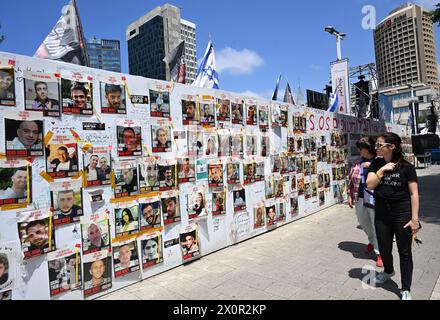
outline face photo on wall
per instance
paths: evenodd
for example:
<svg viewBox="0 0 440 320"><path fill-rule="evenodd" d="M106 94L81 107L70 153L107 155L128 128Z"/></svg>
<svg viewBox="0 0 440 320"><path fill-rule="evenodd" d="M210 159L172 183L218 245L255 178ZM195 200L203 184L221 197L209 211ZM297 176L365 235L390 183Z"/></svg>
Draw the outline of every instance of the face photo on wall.
<svg viewBox="0 0 440 320"><path fill-rule="evenodd" d="M298 204L298 199L297 195L293 195L290 199L290 211L291 217L293 217L297 216L299 211Z"/></svg>
<svg viewBox="0 0 440 320"><path fill-rule="evenodd" d="M194 190L188 194L188 209L187 207L188 212L188 216L189 220L199 218L206 217L208 214L207 208L206 197L205 193L203 189L203 188L198 187L200 188L194 188L198 190Z"/></svg>
<svg viewBox="0 0 440 320"><path fill-rule="evenodd" d="M93 115L93 84L90 82L83 82L65 79L61 79L62 105L62 110L64 114L89 115Z"/></svg>
<svg viewBox="0 0 440 320"><path fill-rule="evenodd" d="M324 187L327 188L325 189L330 188L330 175L329 173L325 173L324 176Z"/></svg>
<svg viewBox="0 0 440 320"><path fill-rule="evenodd" d="M42 112L44 116L53 117L60 117L61 113L60 94L60 85L58 79L52 74L45 74L29 72L24 72L24 84L25 110L30 111L37 111Z"/></svg>
<svg viewBox="0 0 440 320"><path fill-rule="evenodd" d="M200 105L201 125L205 127L214 127L215 125L215 106L211 103L202 102Z"/></svg>
<svg viewBox="0 0 440 320"><path fill-rule="evenodd" d="M231 156L234 157L239 157L239 158L243 157L243 134L239 133L235 133L231 135Z"/></svg>
<svg viewBox="0 0 440 320"><path fill-rule="evenodd" d="M178 161L178 172L179 184L193 182L195 181L195 163L193 158L179 158Z"/></svg>
<svg viewBox="0 0 440 320"><path fill-rule="evenodd" d="M266 220L267 226L271 226L275 225L277 221L276 206L275 204L271 203L268 205L266 205Z"/></svg>
<svg viewBox="0 0 440 320"><path fill-rule="evenodd" d="M268 157L270 153L270 142L269 135L265 134L261 135L261 147L260 156L263 157Z"/></svg>
<svg viewBox="0 0 440 320"><path fill-rule="evenodd" d="M81 256L76 254L74 249L64 249L66 250L61 250L48 254L48 265L49 285L51 298L56 297L66 292L81 288L82 284L81 273Z"/></svg>
<svg viewBox="0 0 440 320"><path fill-rule="evenodd" d="M230 100L226 99L217 99L219 106L217 110L217 121L225 122L229 122L231 120L230 109Z"/></svg>
<svg viewBox="0 0 440 320"><path fill-rule="evenodd" d="M111 234L110 236L109 222L107 216L101 215L103 216L96 216L92 219L88 216L81 219L82 245L83 255L99 251L104 248L109 247Z"/></svg>
<svg viewBox="0 0 440 320"><path fill-rule="evenodd" d="M0 67L0 106L16 106L15 83L15 72L13 66L7 67Z"/></svg>
<svg viewBox="0 0 440 320"><path fill-rule="evenodd" d="M209 187L212 188L216 187L220 187L224 185L223 176L223 166L220 162L220 164L216 163L218 164L209 164L208 167L208 179Z"/></svg>
<svg viewBox="0 0 440 320"><path fill-rule="evenodd" d="M140 214L140 230L143 231L158 228L162 226L161 205L160 198L149 201L142 202L139 204Z"/></svg>
<svg viewBox="0 0 440 320"><path fill-rule="evenodd" d="M267 177L267 178L265 181L265 193L266 199L269 199L274 198L275 194L275 187L274 180L273 176L269 176L271 177Z"/></svg>
<svg viewBox="0 0 440 320"><path fill-rule="evenodd" d="M197 105L195 101L187 100L182 100L182 114L183 124L184 126L189 125L197 125L199 124L200 114L198 110L197 109Z"/></svg>
<svg viewBox="0 0 440 320"><path fill-rule="evenodd" d="M253 162L243 163L243 170L244 184L246 185L251 184L255 182L255 163Z"/></svg>
<svg viewBox="0 0 440 320"><path fill-rule="evenodd" d="M28 165L26 161L20 161L19 167L14 164L8 164L8 160L0 160L0 207L7 205L18 204L28 204L32 202L31 173L31 166Z"/></svg>
<svg viewBox="0 0 440 320"><path fill-rule="evenodd" d="M300 195L304 195L305 193L305 182L303 176L297 176L297 182L298 194Z"/></svg>
<svg viewBox="0 0 440 320"><path fill-rule="evenodd" d="M177 187L176 174L176 166L174 165L159 165L159 175L160 191L166 191L174 189Z"/></svg>
<svg viewBox="0 0 440 320"><path fill-rule="evenodd" d="M6 156L11 157L26 157L43 156L43 120L20 120L10 119L5 114L5 144Z"/></svg>
<svg viewBox="0 0 440 320"><path fill-rule="evenodd" d="M286 203L284 200L282 201L277 202L277 221L280 222L284 222L286 219Z"/></svg>
<svg viewBox="0 0 440 320"><path fill-rule="evenodd" d="M279 173L281 169L281 163L280 156L278 155L271 155L270 159L271 159L272 174L273 173Z"/></svg>
<svg viewBox="0 0 440 320"><path fill-rule="evenodd" d="M53 178L63 178L72 177L79 172L77 144L75 143L71 143L67 144L50 144L46 146L46 172Z"/></svg>
<svg viewBox="0 0 440 320"><path fill-rule="evenodd" d="M287 155L282 155L281 157L280 155L281 165L281 171L280 169L281 174L287 174L289 171L289 163L290 163L289 159Z"/></svg>
<svg viewBox="0 0 440 320"><path fill-rule="evenodd" d="M155 117L168 118L170 117L170 99L169 92L160 92L152 90L150 90L150 113L151 117Z"/></svg>
<svg viewBox="0 0 440 320"><path fill-rule="evenodd" d="M257 154L257 136L255 135L246 135L246 152L247 156L256 156Z"/></svg>
<svg viewBox="0 0 440 320"><path fill-rule="evenodd" d="M139 183L140 193L148 193L152 192L159 191L159 171L157 163L148 159L148 161L145 161L139 164Z"/></svg>
<svg viewBox="0 0 440 320"><path fill-rule="evenodd" d="M83 165L85 173L86 179L86 186L89 187L105 185L111 185L110 177L112 169L111 166L111 153L109 147L95 147L89 149L84 153L83 158Z"/></svg>
<svg viewBox="0 0 440 320"><path fill-rule="evenodd" d="M262 162L256 162L255 167L255 181L257 182L264 181L265 171L265 165L264 161L260 161Z"/></svg>
<svg viewBox="0 0 440 320"><path fill-rule="evenodd" d="M311 198L312 194L312 191L310 182L305 182L305 198L306 200L310 198Z"/></svg>
<svg viewBox="0 0 440 320"><path fill-rule="evenodd" d="M233 185L241 183L240 182L240 163L236 162L230 162L228 163L227 164L227 181L229 185Z"/></svg>
<svg viewBox="0 0 440 320"><path fill-rule="evenodd" d="M114 190L115 198L119 198L133 196L139 194L139 190L137 174L137 167L128 166L127 167L115 168L115 188Z"/></svg>
<svg viewBox="0 0 440 320"><path fill-rule="evenodd" d="M178 195L173 193L173 195L166 194L162 194L161 203L164 222L165 225L173 224L173 223L182 221L181 220L181 215L180 208L179 199Z"/></svg>
<svg viewBox="0 0 440 320"><path fill-rule="evenodd" d="M134 239L132 241L114 245L112 249L113 255L114 274L115 278L119 278L140 270L140 266L138 254L137 243Z"/></svg>
<svg viewBox="0 0 440 320"><path fill-rule="evenodd" d="M286 110L281 109L280 112L280 125L283 127L288 127L288 111Z"/></svg>
<svg viewBox="0 0 440 320"><path fill-rule="evenodd" d="M243 108L243 104L241 103L231 103L232 117L232 124L244 125Z"/></svg>
<svg viewBox="0 0 440 320"><path fill-rule="evenodd" d="M219 138L219 151L218 156L221 157L226 157L230 156L230 135L226 133L220 133L220 131L218 136Z"/></svg>
<svg viewBox="0 0 440 320"><path fill-rule="evenodd" d="M246 105L246 116L247 114L246 120L246 124L249 125L257 125L257 106L255 105Z"/></svg>
<svg viewBox="0 0 440 320"><path fill-rule="evenodd" d="M51 191L51 204L54 209L53 224L57 226L68 224L79 221L81 216L83 216L83 206L82 191L81 187L76 189L68 190L63 190Z"/></svg>
<svg viewBox="0 0 440 320"><path fill-rule="evenodd" d="M289 136L288 139L287 147L287 151L290 155L291 154L295 153L295 138L293 136Z"/></svg>
<svg viewBox="0 0 440 320"><path fill-rule="evenodd" d="M110 114L123 115L127 114L125 86L120 84L115 84L100 82L101 96L101 113L106 114Z"/></svg>
<svg viewBox="0 0 440 320"><path fill-rule="evenodd" d="M107 290L111 288L112 284L111 268L112 262L112 256L107 256L103 253L98 259L94 257L94 254L89 255L92 257L84 257L85 262L83 266L84 274L84 297L88 297L93 295Z"/></svg>
<svg viewBox="0 0 440 320"><path fill-rule="evenodd" d="M142 237L140 242L142 257L142 265L143 271L155 265L159 264L163 262L163 251L162 236L158 231L156 233Z"/></svg>
<svg viewBox="0 0 440 320"><path fill-rule="evenodd" d="M158 126L152 125L151 127L152 149L153 153L163 153L170 152L172 151L172 147L171 126Z"/></svg>
<svg viewBox="0 0 440 320"><path fill-rule="evenodd" d="M245 189L238 189L240 190L235 190L234 189L233 194L234 212L243 211L241 210L246 210L246 194Z"/></svg>
<svg viewBox="0 0 440 320"><path fill-rule="evenodd" d="M123 236L139 232L139 206L137 205L133 205L125 207L116 208L114 212L115 220L115 231L116 237Z"/></svg>
<svg viewBox="0 0 440 320"><path fill-rule="evenodd" d="M297 186L296 175L294 174L290 174L290 191L292 192L296 192L297 190Z"/></svg>
<svg viewBox="0 0 440 320"><path fill-rule="evenodd" d="M226 191L217 192L219 191L217 191L212 193L212 215L214 216L226 214Z"/></svg>
<svg viewBox="0 0 440 320"><path fill-rule="evenodd" d="M117 126L117 132L118 154L119 158L120 157L142 156L142 140L141 127L129 127Z"/></svg>
<svg viewBox="0 0 440 320"><path fill-rule="evenodd" d="M197 226L189 226L180 232L180 243L182 252L183 260L185 261L190 260L196 257L200 256L200 242L198 234L198 230Z"/></svg>
<svg viewBox="0 0 440 320"><path fill-rule="evenodd" d="M216 132L210 132L204 134L204 153L203 151L204 156L212 158L217 158L218 156L218 136Z"/></svg>
<svg viewBox="0 0 440 320"><path fill-rule="evenodd" d="M275 185L275 194L276 198L279 198L284 197L284 180L282 176L281 178L274 179Z"/></svg>
<svg viewBox="0 0 440 320"><path fill-rule="evenodd" d="M188 155L191 157L197 157L202 156L203 150L203 131L189 130L188 133Z"/></svg>
<svg viewBox="0 0 440 320"><path fill-rule="evenodd" d="M274 105L271 109L271 119L272 127L281 127L282 125L281 110L279 106Z"/></svg>
<svg viewBox="0 0 440 320"><path fill-rule="evenodd" d="M255 208L254 209L254 229L260 228L265 226L266 222L265 219L266 217L264 204Z"/></svg>
<svg viewBox="0 0 440 320"><path fill-rule="evenodd" d="M42 255L56 250L54 227L50 225L52 223L48 212L44 212L43 210L34 210L36 211L23 212L18 215L18 229L23 255L24 253L24 259L28 259L33 257Z"/></svg>
<svg viewBox="0 0 440 320"><path fill-rule="evenodd" d="M303 158L302 156L298 156L295 158L295 162L296 172L298 173L302 173L303 171Z"/></svg>
<svg viewBox="0 0 440 320"><path fill-rule="evenodd" d="M261 130L266 131L269 127L269 119L268 110L267 106L260 106L259 111L258 109L259 121L259 126Z"/></svg>

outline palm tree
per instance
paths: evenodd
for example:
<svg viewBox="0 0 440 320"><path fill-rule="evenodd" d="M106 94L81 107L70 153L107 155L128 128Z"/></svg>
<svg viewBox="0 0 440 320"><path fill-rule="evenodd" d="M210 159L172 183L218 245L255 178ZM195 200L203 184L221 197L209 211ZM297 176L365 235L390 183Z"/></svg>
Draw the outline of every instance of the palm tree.
<svg viewBox="0 0 440 320"><path fill-rule="evenodd" d="M440 3L438 3L436 4L436 8L435 10L431 12L431 16L433 23L437 23L439 27L440 25Z"/></svg>

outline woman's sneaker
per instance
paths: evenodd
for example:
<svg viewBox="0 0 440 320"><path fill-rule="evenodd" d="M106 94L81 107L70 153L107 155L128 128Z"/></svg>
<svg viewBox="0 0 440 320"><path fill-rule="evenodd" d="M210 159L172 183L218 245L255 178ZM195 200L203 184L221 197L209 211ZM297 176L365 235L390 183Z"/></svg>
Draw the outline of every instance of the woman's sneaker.
<svg viewBox="0 0 440 320"><path fill-rule="evenodd" d="M389 280L389 279L395 275L395 272L391 273L393 274L388 274L384 272L381 272L377 274L374 281L376 285L377 284L382 284Z"/></svg>
<svg viewBox="0 0 440 320"><path fill-rule="evenodd" d="M401 294L401 300L412 300L412 298L410 292L411 291L403 291Z"/></svg>

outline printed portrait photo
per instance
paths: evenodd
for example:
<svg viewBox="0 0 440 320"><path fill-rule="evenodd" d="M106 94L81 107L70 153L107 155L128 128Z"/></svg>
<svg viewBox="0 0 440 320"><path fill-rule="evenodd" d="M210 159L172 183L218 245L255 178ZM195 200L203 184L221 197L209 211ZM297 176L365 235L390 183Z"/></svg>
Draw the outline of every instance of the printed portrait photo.
<svg viewBox="0 0 440 320"><path fill-rule="evenodd" d="M46 171L51 177L56 178L65 178L75 176L79 171L78 158L77 143L70 143L68 144L50 144L46 146Z"/></svg>
<svg viewBox="0 0 440 320"><path fill-rule="evenodd" d="M212 193L212 215L214 216L226 214L226 191L217 192L219 191L217 191Z"/></svg>
<svg viewBox="0 0 440 320"><path fill-rule="evenodd" d="M81 259L79 254L77 259L77 254L73 253L69 255L63 255L59 257L54 256L53 258L49 258L48 254L48 269L49 279L50 297L56 297L66 292L80 288L82 286L81 271ZM73 250L67 250L71 252Z"/></svg>
<svg viewBox="0 0 440 320"><path fill-rule="evenodd" d="M197 157L202 156L203 152L203 131L188 130L188 156L193 157Z"/></svg>
<svg viewBox="0 0 440 320"><path fill-rule="evenodd" d="M264 204L263 206L259 206L255 208L254 209L254 229L260 228L265 226L266 224L265 219L266 215L265 213L265 209Z"/></svg>
<svg viewBox="0 0 440 320"><path fill-rule="evenodd" d="M223 186L224 182L223 181L223 165L221 164L209 164L208 167L208 180L209 186L210 188Z"/></svg>
<svg viewBox="0 0 440 320"><path fill-rule="evenodd" d="M43 120L30 120L26 121L10 119L5 117L5 133L4 131L6 145L5 149L6 151L6 155L12 157L26 157L43 156L43 137L44 133L43 128Z"/></svg>
<svg viewBox="0 0 440 320"><path fill-rule="evenodd" d="M123 157L140 156L142 155L142 140L141 127L129 127L117 126L117 133L118 153L119 157Z"/></svg>
<svg viewBox="0 0 440 320"><path fill-rule="evenodd" d="M160 233L156 233L140 241L142 258L142 265L143 271L155 265L159 264L163 262L163 250L162 237Z"/></svg>
<svg viewBox="0 0 440 320"><path fill-rule="evenodd" d="M179 158L178 161L178 172L179 184L191 182L195 182L195 166L194 159L192 158Z"/></svg>
<svg viewBox="0 0 440 320"><path fill-rule="evenodd" d="M149 161L150 162L143 162L139 164L139 187L141 193L148 193L156 191L159 191L159 171L157 163Z"/></svg>
<svg viewBox="0 0 440 320"><path fill-rule="evenodd" d="M176 222L180 222L181 218L180 207L179 203L178 196L166 196L161 199L162 210L164 222L165 226L166 225L172 224Z"/></svg>
<svg viewBox="0 0 440 320"><path fill-rule="evenodd" d="M32 178L30 166L16 167L6 166L0 160L0 206L11 204L28 204L32 202L32 197L31 178Z"/></svg>
<svg viewBox="0 0 440 320"><path fill-rule="evenodd" d="M137 205L121 208L116 208L114 212L115 220L115 231L116 237L121 236L137 233L139 230L139 206Z"/></svg>
<svg viewBox="0 0 440 320"><path fill-rule="evenodd" d="M68 190L51 191L51 200L52 208L54 208L54 215L53 217L55 226L63 225L68 224L79 221L81 216L83 216L83 206L82 191L81 187L76 189Z"/></svg>
<svg viewBox="0 0 440 320"><path fill-rule="evenodd" d="M151 129L152 149L153 153L162 153L171 152L172 150L172 146L171 127L169 126L157 126L153 125L152 124Z"/></svg>
<svg viewBox="0 0 440 320"><path fill-rule="evenodd" d="M55 235L54 233L55 227L49 228L50 219L47 215L47 217L43 218L23 220L22 222L18 222L18 230L22 248L22 251L24 255L24 259L28 259L33 257L42 255L52 251L56 251L55 242ZM51 228L51 233L48 232Z"/></svg>
<svg viewBox="0 0 440 320"><path fill-rule="evenodd" d="M174 189L177 187L176 174L176 166L174 165L159 165L159 175L160 191L166 191Z"/></svg>
<svg viewBox="0 0 440 320"><path fill-rule="evenodd" d="M111 167L111 156L109 147L96 148L89 148L83 155L83 164L86 177L87 187L106 185L108 185L111 183L110 178L112 168Z"/></svg>
<svg viewBox="0 0 440 320"><path fill-rule="evenodd" d="M201 103L200 105L201 125L204 127L214 127L215 125L215 106L211 103Z"/></svg>
<svg viewBox="0 0 440 320"><path fill-rule="evenodd" d="M112 284L111 269L111 256L110 256L90 262L84 263L83 270L84 268L84 297L88 297L107 290L111 288Z"/></svg>
<svg viewBox="0 0 440 320"><path fill-rule="evenodd" d="M93 115L93 84L90 82L82 82L71 80L65 79L61 79L62 105L62 110L64 114L89 115Z"/></svg>
<svg viewBox="0 0 440 320"><path fill-rule="evenodd" d="M199 124L200 114L198 110L197 109L197 105L195 101L183 100L182 101L182 113L183 125L197 125Z"/></svg>
<svg viewBox="0 0 440 320"><path fill-rule="evenodd" d="M206 217L208 214L206 206L206 199L205 194L202 187L196 192L191 192L188 196L188 216L189 220L197 218Z"/></svg>
<svg viewBox="0 0 440 320"><path fill-rule="evenodd" d="M200 255L200 248L198 235L197 228L194 230L182 233L180 233L180 242L183 258L184 261Z"/></svg>
<svg viewBox="0 0 440 320"><path fill-rule="evenodd" d="M231 110L232 120L232 124L236 124L243 125L244 123L243 108L243 104L235 103L231 103Z"/></svg>
<svg viewBox="0 0 440 320"><path fill-rule="evenodd" d="M162 92L151 90L150 91L150 113L151 117L169 118L170 116L170 99L169 92Z"/></svg>
<svg viewBox="0 0 440 320"><path fill-rule="evenodd" d="M217 110L217 121L226 122L227 122L231 121L230 108L230 100L224 99L217 99L219 106Z"/></svg>
<svg viewBox="0 0 440 320"><path fill-rule="evenodd" d="M132 196L139 194L139 190L137 172L137 167L128 167L126 168L115 168L115 188L114 192L115 194L115 198L127 197Z"/></svg>
<svg viewBox="0 0 440 320"><path fill-rule="evenodd" d="M246 196L245 189L241 189L233 191L233 196L234 210L235 212L239 211L246 210Z"/></svg>
<svg viewBox="0 0 440 320"><path fill-rule="evenodd" d="M25 110L30 111L37 111L42 112L44 116L55 117L61 117L60 86L58 79L54 75L48 74L41 74L25 73L24 78L24 82Z"/></svg>
<svg viewBox="0 0 440 320"><path fill-rule="evenodd" d="M215 133L205 133L204 136L204 151L203 153L205 157L216 158L218 157L218 135Z"/></svg>
<svg viewBox="0 0 440 320"><path fill-rule="evenodd" d="M100 82L101 90L101 113L106 114L120 114L124 115L127 114L126 99L125 86L123 85L106 83Z"/></svg>
<svg viewBox="0 0 440 320"><path fill-rule="evenodd" d="M99 251L104 248L108 247L110 244L110 231L109 227L108 218L101 217L92 221L81 221L82 243L83 255Z"/></svg>
<svg viewBox="0 0 440 320"><path fill-rule="evenodd" d="M139 203L140 215L141 219L140 220L140 230L142 231L162 227L161 205L160 198L155 201L144 203Z"/></svg>
<svg viewBox="0 0 440 320"><path fill-rule="evenodd" d="M9 67L1 67L0 70L0 106L16 106L15 85L15 72L13 66Z"/></svg>
<svg viewBox="0 0 440 320"><path fill-rule="evenodd" d="M233 185L241 183L240 182L240 163L236 162L237 163L232 162L228 162L226 168L227 166L227 181L229 185Z"/></svg>
<svg viewBox="0 0 440 320"><path fill-rule="evenodd" d="M257 123L257 106L255 105L247 105L246 108L246 116L247 114L246 120L246 124L249 125L256 125Z"/></svg>
<svg viewBox="0 0 440 320"><path fill-rule="evenodd" d="M138 254L137 243L134 239L133 241L126 243L120 244L122 245L113 246L112 250L113 252L113 256L114 274L115 278L119 278L140 270L140 266Z"/></svg>

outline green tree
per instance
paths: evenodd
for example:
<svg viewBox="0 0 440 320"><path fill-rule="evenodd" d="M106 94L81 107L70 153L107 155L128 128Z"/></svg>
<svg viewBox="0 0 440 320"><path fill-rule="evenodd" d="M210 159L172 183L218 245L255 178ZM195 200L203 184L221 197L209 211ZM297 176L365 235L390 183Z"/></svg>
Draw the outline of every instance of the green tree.
<svg viewBox="0 0 440 320"><path fill-rule="evenodd" d="M431 12L431 16L433 23L437 23L440 28L440 3L438 3L436 4L436 8L435 10Z"/></svg>

